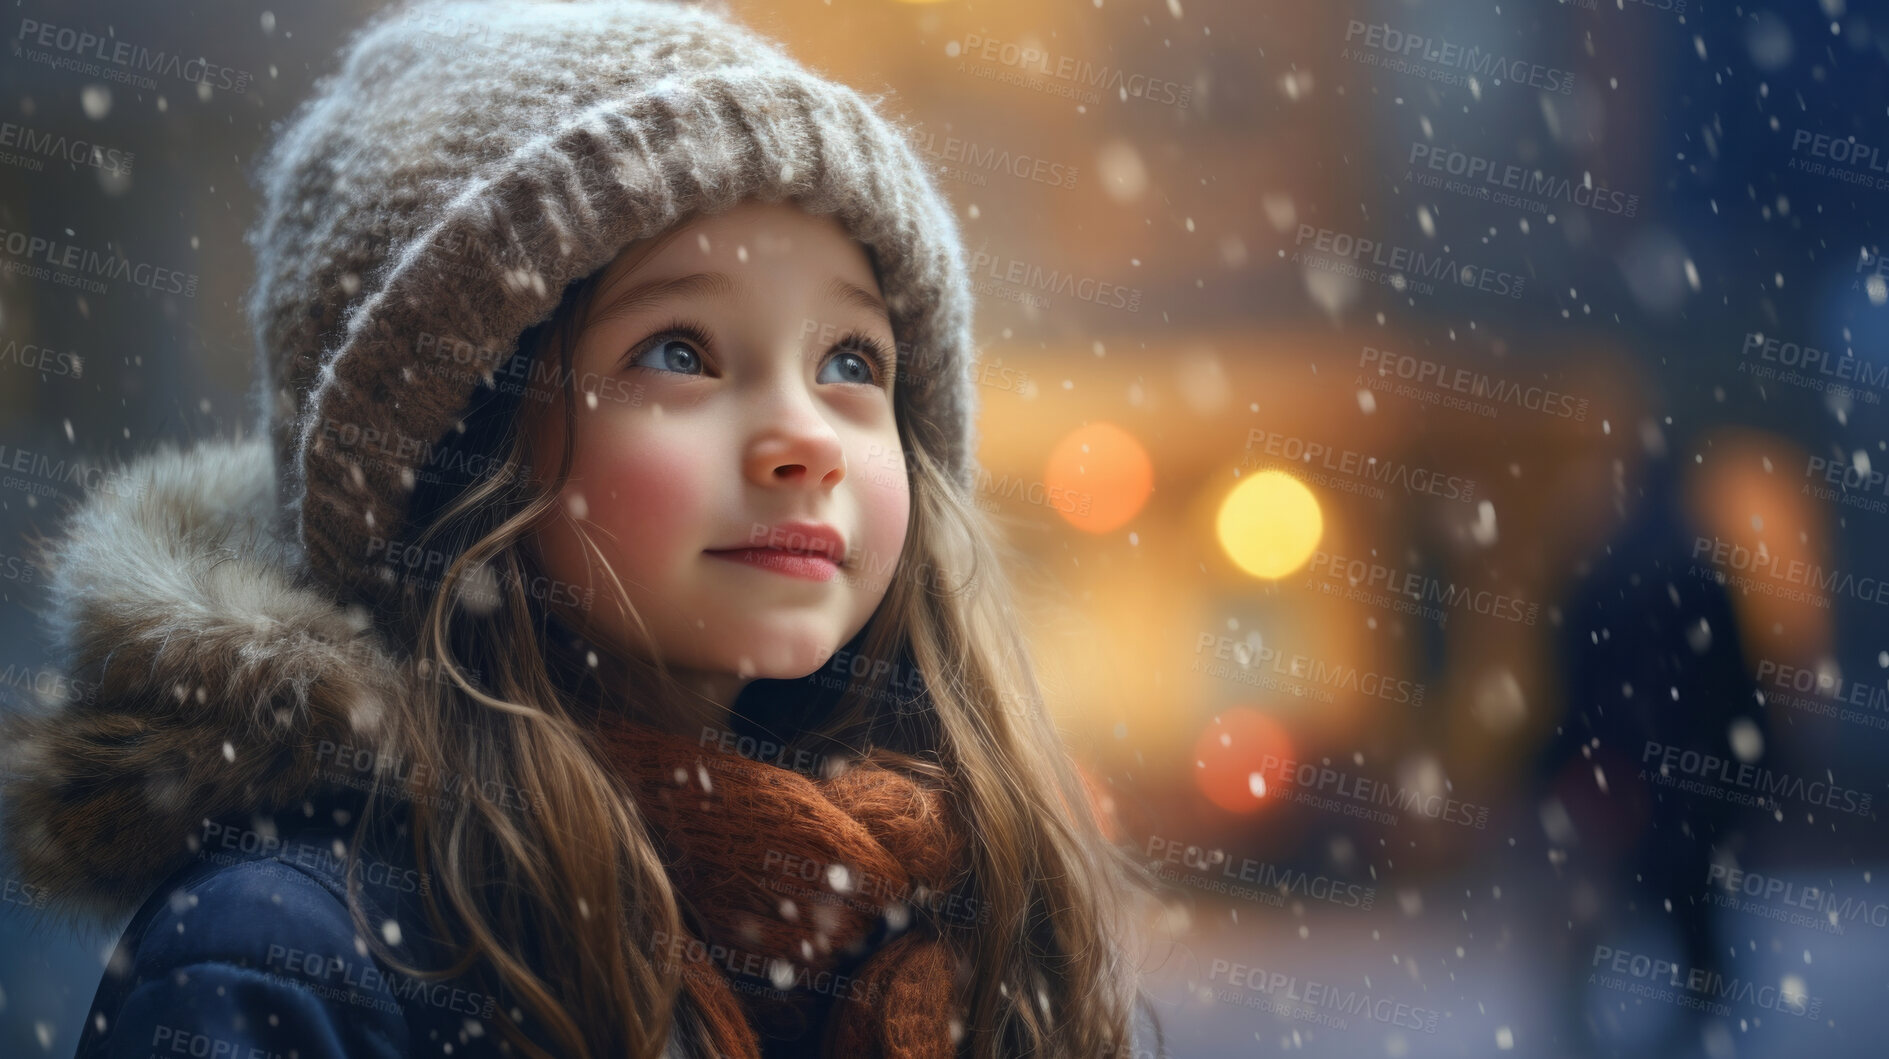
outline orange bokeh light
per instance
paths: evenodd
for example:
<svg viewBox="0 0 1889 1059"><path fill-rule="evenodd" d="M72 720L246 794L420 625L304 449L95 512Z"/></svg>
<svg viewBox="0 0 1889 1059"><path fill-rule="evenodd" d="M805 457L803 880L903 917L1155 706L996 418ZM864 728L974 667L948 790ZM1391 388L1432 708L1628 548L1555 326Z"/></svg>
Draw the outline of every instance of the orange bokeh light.
<svg viewBox="0 0 1889 1059"><path fill-rule="evenodd" d="M1262 777L1262 764L1268 756L1281 760L1291 759L1291 740L1284 727L1271 717L1251 708L1233 707L1220 712L1202 733L1195 746L1197 780L1203 794L1214 804L1231 812L1248 813L1255 811L1268 800L1267 780Z"/></svg>
<svg viewBox="0 0 1889 1059"><path fill-rule="evenodd" d="M1051 452L1043 475L1048 505L1072 525L1089 533L1107 533L1127 523L1141 511L1153 489L1152 461L1143 445L1129 432L1109 422L1097 420L1066 434Z"/></svg>

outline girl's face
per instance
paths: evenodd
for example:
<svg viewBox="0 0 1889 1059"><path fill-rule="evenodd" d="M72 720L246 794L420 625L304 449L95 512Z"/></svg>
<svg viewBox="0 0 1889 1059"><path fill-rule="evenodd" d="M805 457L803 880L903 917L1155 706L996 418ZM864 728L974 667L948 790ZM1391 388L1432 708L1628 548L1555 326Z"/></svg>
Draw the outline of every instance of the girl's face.
<svg viewBox="0 0 1889 1059"><path fill-rule="evenodd" d="M536 530L532 543L555 600L590 599L580 626L626 653L643 654L634 621L613 604L614 586L574 529L579 523L614 570L668 665L731 693L751 679L805 677L860 631L883 597L907 531L908 488L894 416L894 334L866 253L834 218L809 215L792 204L751 201L685 225L654 250L635 246L605 269L575 347L576 416L572 473L560 496L560 514ZM558 368L534 365L526 406L532 466L545 477L557 467L565 416Z"/></svg>

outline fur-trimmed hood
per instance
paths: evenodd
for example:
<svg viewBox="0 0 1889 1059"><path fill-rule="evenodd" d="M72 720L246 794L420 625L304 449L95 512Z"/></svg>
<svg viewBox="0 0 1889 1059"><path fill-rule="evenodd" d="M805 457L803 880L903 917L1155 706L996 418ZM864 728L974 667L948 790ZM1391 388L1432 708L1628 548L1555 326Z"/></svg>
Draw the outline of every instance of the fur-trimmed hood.
<svg viewBox="0 0 1889 1059"><path fill-rule="evenodd" d="M294 548L274 536L277 476L269 439L203 441L188 449L168 445L139 458L65 514L56 534L33 542L45 594L42 613L62 694L3 718L0 835L19 881L41 889L52 909L75 917L109 922L128 914L168 875L193 856L204 821L232 813L292 807L323 790L316 749L323 740L360 743L376 737L391 700L406 689L404 669L361 607L342 605L301 577Z"/></svg>

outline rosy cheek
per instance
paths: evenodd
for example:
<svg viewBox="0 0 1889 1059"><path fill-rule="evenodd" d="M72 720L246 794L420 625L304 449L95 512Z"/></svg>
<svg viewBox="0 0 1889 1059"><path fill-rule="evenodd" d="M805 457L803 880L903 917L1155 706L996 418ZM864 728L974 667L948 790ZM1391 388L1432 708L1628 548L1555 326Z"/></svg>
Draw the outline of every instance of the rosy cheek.
<svg viewBox="0 0 1889 1059"><path fill-rule="evenodd" d="M871 473L863 475L859 480L858 493L862 523L861 528L868 551L867 557L879 568L888 570L902 550L909 520L909 489L903 469L896 469L889 473Z"/></svg>
<svg viewBox="0 0 1889 1059"><path fill-rule="evenodd" d="M675 560L714 543L704 537L715 530L705 517L707 476L700 445L692 447L671 432L619 428L601 427L578 437L579 454L565 496L582 495L588 519L604 532L591 536L618 569L650 571L671 568Z"/></svg>

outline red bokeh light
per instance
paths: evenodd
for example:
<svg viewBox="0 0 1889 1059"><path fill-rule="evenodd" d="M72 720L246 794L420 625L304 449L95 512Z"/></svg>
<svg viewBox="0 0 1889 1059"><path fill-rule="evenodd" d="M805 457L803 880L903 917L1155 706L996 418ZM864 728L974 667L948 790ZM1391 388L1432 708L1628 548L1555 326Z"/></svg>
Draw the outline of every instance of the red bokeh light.
<svg viewBox="0 0 1889 1059"><path fill-rule="evenodd" d="M1247 707L1233 707L1219 713L1204 729L1195 746L1197 780L1201 791L1210 802L1233 813L1251 813L1276 795L1266 790L1267 779L1261 775L1264 759L1287 760L1291 758L1291 740L1283 725L1268 715Z"/></svg>

